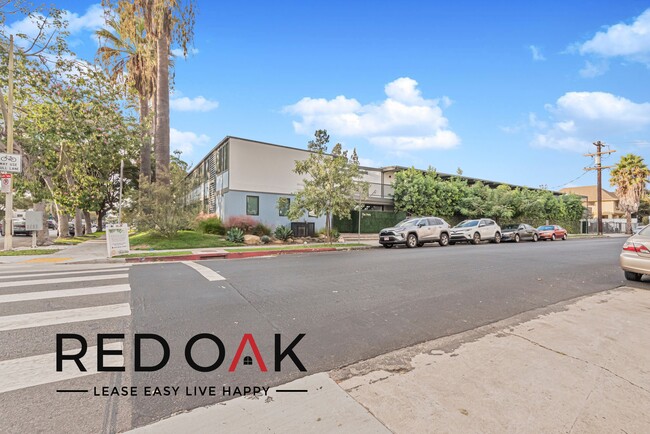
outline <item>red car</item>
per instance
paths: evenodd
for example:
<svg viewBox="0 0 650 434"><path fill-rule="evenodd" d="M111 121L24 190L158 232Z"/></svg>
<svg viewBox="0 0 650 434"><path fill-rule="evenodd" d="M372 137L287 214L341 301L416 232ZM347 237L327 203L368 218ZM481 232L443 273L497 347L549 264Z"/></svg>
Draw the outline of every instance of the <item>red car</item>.
<svg viewBox="0 0 650 434"><path fill-rule="evenodd" d="M557 225L544 225L546 226L541 226L537 228L538 234L540 240L550 240L554 241L558 239L566 240L568 235L565 229Z"/></svg>

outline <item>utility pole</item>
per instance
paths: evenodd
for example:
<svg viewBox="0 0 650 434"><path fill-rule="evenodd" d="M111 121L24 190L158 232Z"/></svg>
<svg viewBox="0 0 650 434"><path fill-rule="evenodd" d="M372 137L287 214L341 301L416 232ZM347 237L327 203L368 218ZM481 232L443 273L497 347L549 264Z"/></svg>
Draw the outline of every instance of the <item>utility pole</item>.
<svg viewBox="0 0 650 434"><path fill-rule="evenodd" d="M602 151L602 147L605 146L601 141L596 141L594 144L598 152L589 154L584 154L584 156L589 156L594 157L595 163L595 167L591 168L585 168L586 171L597 170L597 225L598 235L602 235L603 231L602 218L602 169L607 169L614 166L601 166L601 156L604 155L616 152L616 150Z"/></svg>
<svg viewBox="0 0 650 434"><path fill-rule="evenodd" d="M13 101L14 97L13 92L14 55L14 42L13 35L10 35L8 61L8 92L7 96L8 108L8 114L5 123L7 131L7 154L13 154L14 141L13 136ZM4 246L4 250L12 250L13 246L12 240L13 230L13 175L9 180L9 191L6 195L5 205Z"/></svg>

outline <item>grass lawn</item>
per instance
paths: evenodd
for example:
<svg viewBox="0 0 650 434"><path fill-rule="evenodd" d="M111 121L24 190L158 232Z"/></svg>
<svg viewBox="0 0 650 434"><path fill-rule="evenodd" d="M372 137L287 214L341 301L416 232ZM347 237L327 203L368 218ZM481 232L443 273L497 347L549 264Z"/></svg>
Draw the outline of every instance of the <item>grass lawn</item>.
<svg viewBox="0 0 650 434"><path fill-rule="evenodd" d="M365 246L365 244L360 244L352 243L348 244L342 243L329 244L325 243L319 243L321 244L301 245L288 245L284 246L276 247L278 245L270 245L263 247L240 248L238 249L226 249L226 251L231 252L265 251L284 250L297 250L312 249L325 248L356 247Z"/></svg>
<svg viewBox="0 0 650 434"><path fill-rule="evenodd" d="M124 258L145 257L160 257L171 256L186 255L190 255L193 253L190 251L176 251L172 252L146 252L129 254L123 255L115 256L115 258Z"/></svg>
<svg viewBox="0 0 650 434"><path fill-rule="evenodd" d="M19 256L40 255L45 255L54 253L58 251L57 249L29 249L27 250L18 250L4 251L0 251L0 256Z"/></svg>
<svg viewBox="0 0 650 434"><path fill-rule="evenodd" d="M187 249L217 247L231 247L240 245L226 240L220 236L209 234L204 234L193 231L179 231L174 237L167 238L151 232L139 233L130 236L130 241L131 249L136 250L158 250L181 249Z"/></svg>
<svg viewBox="0 0 650 434"><path fill-rule="evenodd" d="M61 238L58 238L53 241L54 244L59 245L76 245L89 240L98 238L105 234L104 230L103 231L95 232L91 234L87 234L79 237Z"/></svg>

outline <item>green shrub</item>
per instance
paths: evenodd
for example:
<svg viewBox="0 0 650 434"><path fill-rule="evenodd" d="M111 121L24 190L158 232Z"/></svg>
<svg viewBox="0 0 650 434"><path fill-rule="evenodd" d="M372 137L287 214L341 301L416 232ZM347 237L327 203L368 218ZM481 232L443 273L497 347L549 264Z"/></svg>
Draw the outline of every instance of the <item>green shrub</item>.
<svg viewBox="0 0 650 434"><path fill-rule="evenodd" d="M226 234L226 239L231 242L236 243L243 243L244 239L244 233L240 228L234 227L233 226Z"/></svg>
<svg viewBox="0 0 650 434"><path fill-rule="evenodd" d="M262 237L263 236L270 236L271 234L271 229L267 226L262 223L257 223L252 229L252 234L258 236Z"/></svg>
<svg viewBox="0 0 650 434"><path fill-rule="evenodd" d="M277 239L282 241L286 241L293 236L293 232L292 231L289 227L283 226L277 226L275 230L274 234Z"/></svg>
<svg viewBox="0 0 650 434"><path fill-rule="evenodd" d="M333 240L339 240L337 239L341 236L340 235L339 231L335 228L331 228L330 231L330 239ZM321 228L318 233L321 235L325 236L327 235L327 231L326 228Z"/></svg>
<svg viewBox="0 0 650 434"><path fill-rule="evenodd" d="M216 217L209 217L199 221L197 225L198 231L207 234L224 235L226 231L224 226L220 219Z"/></svg>
<svg viewBox="0 0 650 434"><path fill-rule="evenodd" d="M262 235L260 239L263 244L269 244L271 242L271 238L267 235Z"/></svg>

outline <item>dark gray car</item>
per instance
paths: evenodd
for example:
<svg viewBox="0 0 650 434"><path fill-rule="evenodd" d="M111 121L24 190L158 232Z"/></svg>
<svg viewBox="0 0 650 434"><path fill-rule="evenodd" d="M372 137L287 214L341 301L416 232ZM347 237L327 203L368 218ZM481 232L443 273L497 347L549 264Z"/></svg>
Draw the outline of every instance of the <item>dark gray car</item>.
<svg viewBox="0 0 650 434"><path fill-rule="evenodd" d="M449 230L450 226L444 219L437 217L416 217L405 219L393 227L382 229L379 235L379 242L386 248L391 248L397 244L404 244L410 248L423 246L426 242L438 242L440 246L447 246L449 243Z"/></svg>
<svg viewBox="0 0 650 434"><path fill-rule="evenodd" d="M519 224L509 224L502 227L502 241L512 241L517 243L523 240L531 241L535 242L538 241L539 235L537 229L527 224L521 223Z"/></svg>

